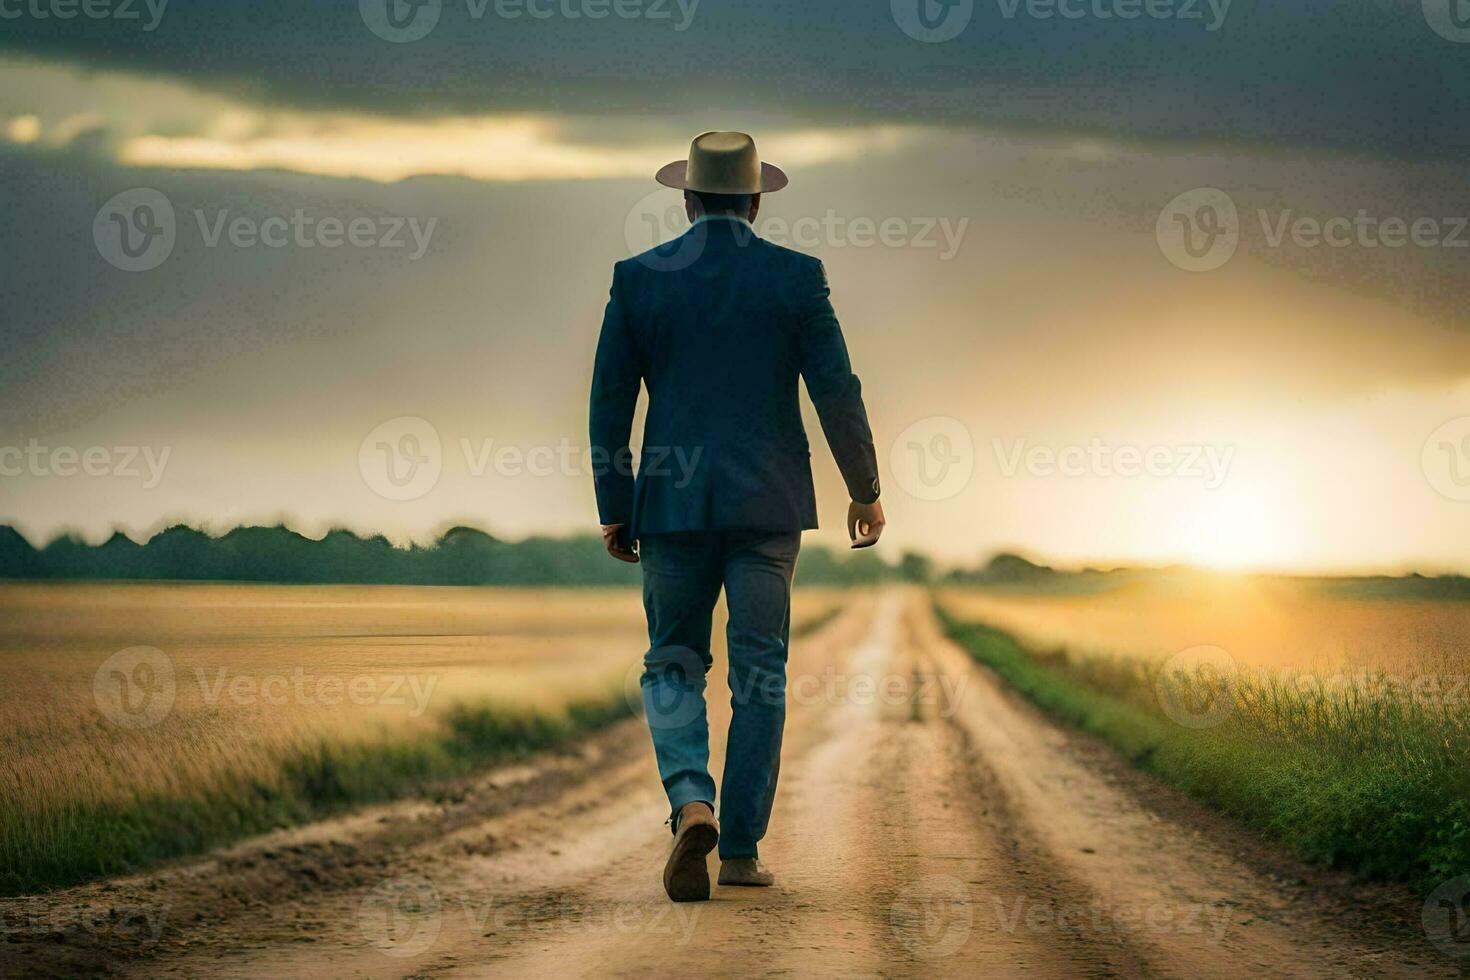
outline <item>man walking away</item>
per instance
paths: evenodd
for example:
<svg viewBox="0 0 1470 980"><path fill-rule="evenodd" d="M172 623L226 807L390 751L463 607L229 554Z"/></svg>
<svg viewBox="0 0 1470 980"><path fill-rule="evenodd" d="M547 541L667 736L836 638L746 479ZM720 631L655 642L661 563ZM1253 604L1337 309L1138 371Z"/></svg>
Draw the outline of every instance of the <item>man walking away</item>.
<svg viewBox="0 0 1470 980"><path fill-rule="evenodd" d="M641 563L649 639L641 688L662 782L670 804L674 844L664 872L664 887L673 901L705 900L711 894L705 856L719 845L720 885L769 886L775 877L758 859L758 845L766 833L777 785L784 720L791 583L803 530L818 526L808 444L801 420L798 381L804 380L851 498L847 525L854 548L875 545L884 527L876 455L861 392L833 309L823 265L816 259L761 240L752 227L763 195L787 185L783 171L760 161L754 141L743 133L712 132L694 139L688 159L663 167L656 180L683 191L692 226L684 235L616 265L596 355L589 413L596 495L606 548L615 559ZM729 610L727 638L732 709L717 823L704 695L714 607L723 588ZM636 402L643 385L650 395L636 480L629 443Z"/></svg>

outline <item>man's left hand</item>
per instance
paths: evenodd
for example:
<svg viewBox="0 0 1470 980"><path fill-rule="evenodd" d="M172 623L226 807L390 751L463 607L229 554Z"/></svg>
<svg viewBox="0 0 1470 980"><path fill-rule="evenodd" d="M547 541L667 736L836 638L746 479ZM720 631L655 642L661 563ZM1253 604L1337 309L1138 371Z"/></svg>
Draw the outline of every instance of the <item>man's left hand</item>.
<svg viewBox="0 0 1470 980"><path fill-rule="evenodd" d="M851 502L849 507L847 521L849 533L853 549L863 549L876 545L884 530L886 523L881 503L877 500L868 504Z"/></svg>

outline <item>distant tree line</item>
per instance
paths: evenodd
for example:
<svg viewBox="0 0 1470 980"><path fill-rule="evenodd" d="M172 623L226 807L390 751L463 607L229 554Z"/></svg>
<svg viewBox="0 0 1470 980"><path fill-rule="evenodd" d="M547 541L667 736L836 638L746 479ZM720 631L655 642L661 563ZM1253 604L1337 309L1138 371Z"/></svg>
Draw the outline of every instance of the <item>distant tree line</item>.
<svg viewBox="0 0 1470 980"><path fill-rule="evenodd" d="M1014 553L999 553L977 568L955 568L942 577L945 583L1034 592L1069 594L1099 593L1134 583L1197 578L1202 575L1216 574L1185 565L1150 567L1087 568L1064 570L1033 562ZM1425 576L1417 572L1399 576L1303 576L1260 574L1252 576L1259 580L1274 579L1317 589L1323 593L1345 598L1413 598L1459 600L1470 599L1470 578L1459 575Z"/></svg>
<svg viewBox="0 0 1470 980"><path fill-rule="evenodd" d="M0 579L237 581L270 583L546 586L606 586L639 584L639 568L608 559L597 536L535 537L510 543L473 527L454 527L429 544L398 547L381 535L366 537L339 528L315 540L284 526L238 527L216 537L181 523L160 532L140 544L119 531L95 546L74 535L62 535L38 549L12 527L0 524ZM876 549L849 554L809 545L802 552L797 571L798 585L846 586L898 581L1072 593L1105 591L1131 582L1202 574L1186 566L1059 570L1010 553L997 554L979 567L954 569L940 576L928 556L907 551L892 565ZM1344 596L1470 599L1470 579L1452 575L1433 577L1413 575L1294 579Z"/></svg>
<svg viewBox="0 0 1470 980"><path fill-rule="evenodd" d="M72 535L61 536L38 549L12 527L0 525L0 578L70 580L177 580L293 583L544 586L636 585L640 580L638 567L610 560L597 536L537 537L510 543L472 527L453 527L431 544L397 547L381 535L364 538L348 530L334 530L315 540L283 526L236 528L216 537L183 524L167 528L140 544L119 531L96 546ZM931 573L928 559L908 553L896 567L870 551L840 558L827 548L809 546L801 555L796 579L803 585L856 585L896 580L925 581Z"/></svg>

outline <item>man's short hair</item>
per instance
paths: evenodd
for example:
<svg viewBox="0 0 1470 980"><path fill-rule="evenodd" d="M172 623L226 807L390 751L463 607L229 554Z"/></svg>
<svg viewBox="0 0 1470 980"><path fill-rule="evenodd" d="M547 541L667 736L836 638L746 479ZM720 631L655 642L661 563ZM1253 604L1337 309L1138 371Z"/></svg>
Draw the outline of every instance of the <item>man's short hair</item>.
<svg viewBox="0 0 1470 980"><path fill-rule="evenodd" d="M752 202L752 194L723 194L689 191L697 199L699 211L704 214L736 213L743 216L749 213Z"/></svg>

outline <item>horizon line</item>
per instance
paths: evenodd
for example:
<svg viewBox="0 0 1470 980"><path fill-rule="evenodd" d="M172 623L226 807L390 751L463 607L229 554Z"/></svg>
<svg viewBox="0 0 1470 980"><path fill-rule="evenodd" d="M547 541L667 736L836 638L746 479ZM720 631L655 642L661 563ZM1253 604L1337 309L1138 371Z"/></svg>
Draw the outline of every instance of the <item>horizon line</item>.
<svg viewBox="0 0 1470 980"><path fill-rule="evenodd" d="M533 540L566 541L598 538L591 532L537 532L514 538L501 536L472 520L448 520L435 525L438 529L427 536L409 535L406 545L394 541L386 532L379 530L362 531L345 523L330 525L318 536L298 528L289 518L281 517L273 522L242 522L216 530L186 519L163 519L141 534L129 526L113 524L110 532L97 539L73 525L59 525L47 539L26 531L23 522L10 518L0 519L0 528L12 531L38 553L62 540L75 540L88 547L100 547L119 535L141 548L168 531L181 527L217 541L239 530L282 530L315 543L335 533L346 533L363 542L381 538L397 551L435 545L452 531L461 529L477 532L498 542L516 546ZM913 554L925 558L947 572L973 572L981 570L999 557L1015 557L1043 571L1062 575L1183 572L1218 578L1270 577L1300 579L1325 578L1347 579L1390 578L1460 579L1470 577L1466 572L1441 570L1428 572L1402 565L1398 570L1360 568L1349 570L1259 568L1223 569L1186 561L1143 562L1091 559L1064 561L1036 557L1035 550L1018 547L1004 547L993 550L972 565L937 561L926 551L905 547L897 555ZM881 555L873 555L888 566L896 563ZM829 551L839 550L818 544L814 546Z"/></svg>

